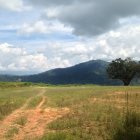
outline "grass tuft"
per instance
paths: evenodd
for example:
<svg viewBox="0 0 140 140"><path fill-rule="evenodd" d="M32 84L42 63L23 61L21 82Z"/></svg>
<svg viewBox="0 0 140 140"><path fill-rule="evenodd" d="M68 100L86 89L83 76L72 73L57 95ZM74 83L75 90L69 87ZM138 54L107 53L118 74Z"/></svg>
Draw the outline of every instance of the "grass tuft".
<svg viewBox="0 0 140 140"><path fill-rule="evenodd" d="M27 118L24 116L22 116L16 120L15 123L16 124L21 125L19 126L24 126L27 122Z"/></svg>
<svg viewBox="0 0 140 140"><path fill-rule="evenodd" d="M123 121L122 119L121 125L118 126L115 131L113 138L115 140L139 140L140 138L140 115L138 113L134 112L128 112L125 117Z"/></svg>
<svg viewBox="0 0 140 140"><path fill-rule="evenodd" d="M5 137L9 139L11 138L16 134L18 134L19 130L18 128L14 127L13 127L9 129L6 134Z"/></svg>

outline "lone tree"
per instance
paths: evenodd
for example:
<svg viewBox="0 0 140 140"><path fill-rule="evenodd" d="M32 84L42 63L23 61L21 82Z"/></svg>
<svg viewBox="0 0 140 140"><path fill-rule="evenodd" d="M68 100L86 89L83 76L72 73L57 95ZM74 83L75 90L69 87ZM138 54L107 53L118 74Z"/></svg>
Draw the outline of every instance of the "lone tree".
<svg viewBox="0 0 140 140"><path fill-rule="evenodd" d="M123 85L128 86L130 83L132 79L133 79L137 72L136 68L137 66L137 62L133 61L131 58L127 58L123 60L124 59L119 58L117 59L112 61L109 65L107 69L107 72L110 78L113 79L118 79L120 80L125 84Z"/></svg>

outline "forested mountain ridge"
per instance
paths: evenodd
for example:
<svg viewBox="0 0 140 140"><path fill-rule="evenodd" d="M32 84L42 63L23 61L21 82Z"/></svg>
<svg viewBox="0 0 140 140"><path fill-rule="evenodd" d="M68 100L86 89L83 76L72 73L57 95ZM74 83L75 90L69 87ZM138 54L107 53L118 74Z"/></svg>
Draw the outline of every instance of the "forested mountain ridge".
<svg viewBox="0 0 140 140"><path fill-rule="evenodd" d="M107 68L109 64L110 63L102 60L92 60L90 61L78 64L74 66L66 68L59 68L51 70L38 74L34 75L26 76L21 77L22 81L31 82L39 82L53 84L93 84L106 85L110 85L119 84L121 83L116 80L113 80L109 79L107 74L106 72L106 68Z"/></svg>

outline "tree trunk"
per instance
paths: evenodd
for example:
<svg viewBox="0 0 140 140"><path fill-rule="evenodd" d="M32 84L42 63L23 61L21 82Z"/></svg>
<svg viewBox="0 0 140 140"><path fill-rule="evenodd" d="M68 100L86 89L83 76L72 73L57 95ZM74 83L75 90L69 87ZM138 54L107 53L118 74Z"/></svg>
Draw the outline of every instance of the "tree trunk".
<svg viewBox="0 0 140 140"><path fill-rule="evenodd" d="M124 86L128 86L130 84L131 80L127 79L125 79L124 81L123 79Z"/></svg>
<svg viewBox="0 0 140 140"><path fill-rule="evenodd" d="M128 83L124 83L124 86L128 86L129 84Z"/></svg>

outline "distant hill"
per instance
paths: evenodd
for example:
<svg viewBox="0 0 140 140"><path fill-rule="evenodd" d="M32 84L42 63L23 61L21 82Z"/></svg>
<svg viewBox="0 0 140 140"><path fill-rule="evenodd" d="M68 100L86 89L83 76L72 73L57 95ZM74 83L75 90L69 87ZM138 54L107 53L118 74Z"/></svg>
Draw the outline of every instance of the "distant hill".
<svg viewBox="0 0 140 140"><path fill-rule="evenodd" d="M21 77L9 75L5 75L1 74L0 77L0 81L5 82L12 82L19 81L19 78Z"/></svg>
<svg viewBox="0 0 140 140"><path fill-rule="evenodd" d="M78 64L74 66L66 68L59 68L47 71L39 74L27 76L21 76L22 81L27 82L39 82L51 84L91 84L108 85L120 85L121 83L120 81L116 80L112 80L108 78L106 71L107 65L108 67L109 62L108 62L101 60L94 60L90 61Z"/></svg>

